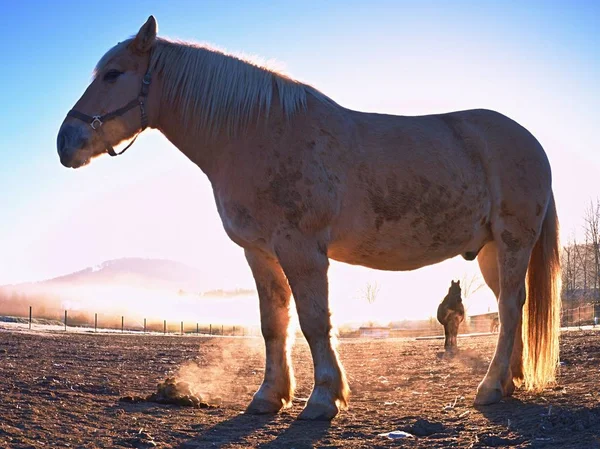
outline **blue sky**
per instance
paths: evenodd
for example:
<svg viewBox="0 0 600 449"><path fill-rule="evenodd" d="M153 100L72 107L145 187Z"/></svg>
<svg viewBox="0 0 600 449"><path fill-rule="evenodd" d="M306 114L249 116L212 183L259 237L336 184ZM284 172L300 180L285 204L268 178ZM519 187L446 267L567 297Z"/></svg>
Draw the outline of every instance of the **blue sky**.
<svg viewBox="0 0 600 449"><path fill-rule="evenodd" d="M96 61L115 43L135 33L151 13L158 19L159 35L214 44L230 51L272 59L288 73L319 88L342 105L353 109L409 115L482 107L502 111L528 128L543 144L553 165L555 189L564 237L580 230L582 210L591 197L600 196L597 178L600 168L600 142L597 136L600 105L600 2L585 1L545 2L427 1L278 1L169 1L38 2L1 0L0 37L2 41L0 87L0 284L49 277L112 258L127 256L169 257L212 270L220 283L252 284L242 253L223 233L208 183L203 174L156 132L145 133L127 155L112 161L103 157L79 172L62 168L55 151L56 134L65 115L86 88ZM396 274L405 286L435 276L455 276L473 269L453 261L438 270L427 269L418 275ZM337 278L377 279L396 288L400 282L368 270L334 266Z"/></svg>

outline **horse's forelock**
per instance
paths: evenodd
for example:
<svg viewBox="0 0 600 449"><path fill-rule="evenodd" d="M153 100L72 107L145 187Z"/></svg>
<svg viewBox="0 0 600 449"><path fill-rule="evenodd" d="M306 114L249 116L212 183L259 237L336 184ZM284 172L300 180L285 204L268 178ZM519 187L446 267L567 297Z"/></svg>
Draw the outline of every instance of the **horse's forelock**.
<svg viewBox="0 0 600 449"><path fill-rule="evenodd" d="M93 77L95 78L99 72L103 70L111 59L123 50L133 39L133 37L125 40L117 44L107 51L101 58L96 65L93 71Z"/></svg>

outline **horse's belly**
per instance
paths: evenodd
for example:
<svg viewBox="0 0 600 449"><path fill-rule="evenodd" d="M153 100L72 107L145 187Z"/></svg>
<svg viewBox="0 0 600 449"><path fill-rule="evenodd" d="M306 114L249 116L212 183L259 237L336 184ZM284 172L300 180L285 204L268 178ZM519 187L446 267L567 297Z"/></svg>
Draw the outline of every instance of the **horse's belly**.
<svg viewBox="0 0 600 449"><path fill-rule="evenodd" d="M328 256L333 260L380 270L407 271L438 263L460 254L471 253L477 253L489 238L485 229L464 240L454 240L437 246L436 241L419 245L417 239L412 243L406 242L399 232L397 239L383 238L376 236L367 236L358 240L332 242L329 247Z"/></svg>
<svg viewBox="0 0 600 449"><path fill-rule="evenodd" d="M490 207L487 201L475 201L453 210L441 211L431 211L431 215L423 212L410 213L392 220L379 220L375 215L366 220L356 220L349 226L344 224L338 229L334 229L328 252L329 258L343 262L383 270L406 271L437 263L460 254L477 253L485 243L491 239L489 220Z"/></svg>
<svg viewBox="0 0 600 449"><path fill-rule="evenodd" d="M329 247L328 256L332 259L337 261L355 265L360 265L369 268L381 270L396 271L407 271L414 270L429 265L436 264L461 253L458 249L450 250L441 252L439 251L433 252L418 250L397 245L390 245L385 248L371 247L366 251L364 245L356 247L344 246L339 246L334 244Z"/></svg>
<svg viewBox="0 0 600 449"><path fill-rule="evenodd" d="M418 255L412 254L409 257L406 252L401 248L396 251L381 251L376 255L367 255L349 251L345 248L338 250L337 248L331 247L328 255L330 258L337 261L379 270L396 271L407 271L414 270L429 265L438 263L457 254L450 253L445 256L438 255L434 258L432 254L422 254Z"/></svg>

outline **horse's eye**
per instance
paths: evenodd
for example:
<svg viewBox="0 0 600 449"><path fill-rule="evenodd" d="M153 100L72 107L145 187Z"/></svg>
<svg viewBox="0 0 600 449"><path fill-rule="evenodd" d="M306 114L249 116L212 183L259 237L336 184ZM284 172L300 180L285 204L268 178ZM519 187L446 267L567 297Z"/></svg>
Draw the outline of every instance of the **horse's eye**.
<svg viewBox="0 0 600 449"><path fill-rule="evenodd" d="M115 82L117 79L123 72L116 70L110 70L105 75L104 74L103 81L108 82Z"/></svg>

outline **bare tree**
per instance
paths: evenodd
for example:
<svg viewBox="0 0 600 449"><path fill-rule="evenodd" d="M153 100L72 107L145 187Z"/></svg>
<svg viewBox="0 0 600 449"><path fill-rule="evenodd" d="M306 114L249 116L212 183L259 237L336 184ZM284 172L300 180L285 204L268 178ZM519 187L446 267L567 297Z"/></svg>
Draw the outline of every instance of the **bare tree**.
<svg viewBox="0 0 600 449"><path fill-rule="evenodd" d="M583 278L583 285L579 287L583 289L583 295L586 296L588 289L588 284L589 272L588 274L589 266L589 250L588 238L586 238L585 244L583 246L573 241L575 271L579 273Z"/></svg>
<svg viewBox="0 0 600 449"><path fill-rule="evenodd" d="M564 246L561 254L562 256L561 264L562 268L562 279L563 291L564 297L568 298L571 294L574 289L572 281L573 277L572 275L573 269L573 247L569 245Z"/></svg>
<svg viewBox="0 0 600 449"><path fill-rule="evenodd" d="M584 218L585 222L586 247L591 251L591 259L590 282L593 287L593 297L596 299L600 299L600 199L596 199L594 203L592 200L585 212Z"/></svg>
<svg viewBox="0 0 600 449"><path fill-rule="evenodd" d="M377 283L373 283L367 283L366 287L365 288L362 292L362 298L364 299L370 304L374 303L379 293L380 289Z"/></svg>
<svg viewBox="0 0 600 449"><path fill-rule="evenodd" d="M479 274L475 274L469 275L465 274L461 280L461 285L462 295L465 300L478 291L486 285L483 280Z"/></svg>
<svg viewBox="0 0 600 449"><path fill-rule="evenodd" d="M471 275L464 274L461 280L460 279L461 292L466 315L469 315L469 310L471 305L468 298L481 289L486 286L485 282L483 280L480 275L475 273Z"/></svg>
<svg viewBox="0 0 600 449"><path fill-rule="evenodd" d="M563 247L561 255L563 294L563 299L569 301L573 300L575 293L580 287L580 269L581 261L585 259L585 248L582 248L576 241L572 234L566 246Z"/></svg>

